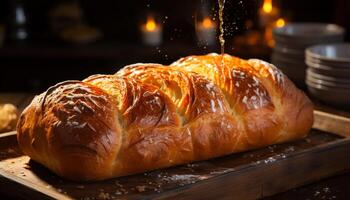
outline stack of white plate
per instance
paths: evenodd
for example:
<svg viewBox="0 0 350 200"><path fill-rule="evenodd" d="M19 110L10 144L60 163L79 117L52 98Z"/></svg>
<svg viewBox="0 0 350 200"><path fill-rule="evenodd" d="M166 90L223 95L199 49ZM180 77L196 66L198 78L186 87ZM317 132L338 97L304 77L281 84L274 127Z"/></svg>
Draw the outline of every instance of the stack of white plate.
<svg viewBox="0 0 350 200"><path fill-rule="evenodd" d="M319 45L311 47L306 50L306 58L305 62L309 67L307 70L306 84L307 84L309 92L315 97L326 103L349 108L350 106L350 43L348 44L339 44Z"/></svg>
<svg viewBox="0 0 350 200"><path fill-rule="evenodd" d="M331 24L313 23L291 23L282 28L278 28L274 29L273 33L274 39L276 42L273 52L272 59L272 63L278 67L292 80L300 87L305 87L306 66L305 62L305 49L310 46L327 43L333 43L342 42L344 39L344 29L336 25Z"/></svg>

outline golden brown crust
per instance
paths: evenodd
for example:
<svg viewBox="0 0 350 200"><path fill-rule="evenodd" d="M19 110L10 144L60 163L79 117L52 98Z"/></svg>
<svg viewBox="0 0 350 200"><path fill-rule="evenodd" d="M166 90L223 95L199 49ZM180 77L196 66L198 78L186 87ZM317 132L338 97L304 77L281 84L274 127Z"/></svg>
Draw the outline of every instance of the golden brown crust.
<svg viewBox="0 0 350 200"><path fill-rule="evenodd" d="M43 164L61 176L75 180L98 180L152 170L215 157L299 138L305 136L311 127L313 120L313 108L309 99L300 91L274 66L259 60L244 60L227 55L210 54L205 56L194 56L181 59L168 67L155 64L137 64L125 67L115 75L96 75L88 78L83 81L65 82L51 88L45 93L35 98L30 106L24 111L18 124L18 142L23 151L33 159Z"/></svg>
<svg viewBox="0 0 350 200"><path fill-rule="evenodd" d="M116 119L118 116L114 101L104 92L100 89L90 85L80 82L64 82L49 89L47 92L36 97L31 104L22 114L17 127L18 133L18 142L23 151L33 159L45 165L59 175L72 179L85 180L94 179L100 176L111 176L112 167L108 161L112 159L121 146L121 131Z"/></svg>

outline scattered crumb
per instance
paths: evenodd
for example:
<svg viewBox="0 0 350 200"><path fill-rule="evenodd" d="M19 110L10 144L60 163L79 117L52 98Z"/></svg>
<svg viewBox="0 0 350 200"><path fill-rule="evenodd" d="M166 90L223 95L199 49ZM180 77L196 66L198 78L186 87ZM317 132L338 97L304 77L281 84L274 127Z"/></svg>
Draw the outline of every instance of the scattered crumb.
<svg viewBox="0 0 350 200"><path fill-rule="evenodd" d="M323 192L327 193L330 192L330 188L329 187L325 187L324 189L323 187Z"/></svg>
<svg viewBox="0 0 350 200"><path fill-rule="evenodd" d="M98 197L98 199L104 200L109 199L110 199L110 194L109 193L101 192L100 193Z"/></svg>
<svg viewBox="0 0 350 200"><path fill-rule="evenodd" d="M265 164L274 162L277 160L273 157L270 157L265 160L264 161Z"/></svg>
<svg viewBox="0 0 350 200"><path fill-rule="evenodd" d="M286 153L291 153L295 151L295 147L294 146L290 146L283 151Z"/></svg>
<svg viewBox="0 0 350 200"><path fill-rule="evenodd" d="M78 185L77 188L82 189L86 188L85 187L84 185Z"/></svg>
<svg viewBox="0 0 350 200"><path fill-rule="evenodd" d="M315 191L314 196L318 196L320 193L319 191Z"/></svg>
<svg viewBox="0 0 350 200"><path fill-rule="evenodd" d="M139 192L144 192L146 190L146 186L142 185L143 186L136 186L136 190Z"/></svg>
<svg viewBox="0 0 350 200"><path fill-rule="evenodd" d="M186 165L187 167L191 168L198 167L200 165L196 164L190 163Z"/></svg>

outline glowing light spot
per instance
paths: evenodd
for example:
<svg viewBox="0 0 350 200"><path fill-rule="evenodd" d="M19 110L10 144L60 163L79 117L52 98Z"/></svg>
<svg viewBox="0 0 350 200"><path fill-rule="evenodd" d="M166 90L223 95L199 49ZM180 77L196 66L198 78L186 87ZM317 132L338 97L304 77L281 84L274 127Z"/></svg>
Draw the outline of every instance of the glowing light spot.
<svg viewBox="0 0 350 200"><path fill-rule="evenodd" d="M202 22L202 26L207 29L211 28L215 26L212 20L208 17L207 17L205 18L204 18Z"/></svg>
<svg viewBox="0 0 350 200"><path fill-rule="evenodd" d="M283 27L287 24L286 23L285 20L283 18L279 18L276 22L276 27L280 27L278 28Z"/></svg>
<svg viewBox="0 0 350 200"><path fill-rule="evenodd" d="M263 11L267 13L271 13L273 9L272 0L264 0L263 9Z"/></svg>
<svg viewBox="0 0 350 200"><path fill-rule="evenodd" d="M147 23L146 21L145 27L147 31L154 31L157 27L157 25L154 19L154 18L149 16L147 19Z"/></svg>

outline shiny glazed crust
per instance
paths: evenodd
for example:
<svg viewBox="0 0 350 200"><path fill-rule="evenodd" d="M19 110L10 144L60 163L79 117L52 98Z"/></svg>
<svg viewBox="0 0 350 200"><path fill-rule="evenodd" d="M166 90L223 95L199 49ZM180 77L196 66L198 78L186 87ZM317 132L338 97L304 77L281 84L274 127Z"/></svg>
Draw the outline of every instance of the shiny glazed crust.
<svg viewBox="0 0 350 200"><path fill-rule="evenodd" d="M313 123L313 106L309 99L284 75L275 66L256 59L244 60L227 55L210 54L203 56L192 56L181 59L170 66L164 66L156 64L137 64L125 67L114 75L94 75L82 81L67 81L54 86L35 98L22 114L17 127L18 133L17 137L20 148L34 160L44 165L59 175L68 179L81 181L90 180L99 180L132 174L216 157L292 140L303 137L307 134Z"/></svg>

